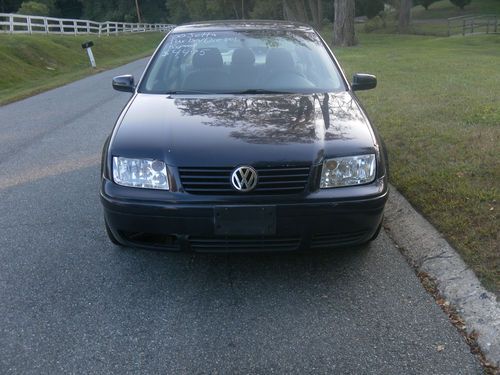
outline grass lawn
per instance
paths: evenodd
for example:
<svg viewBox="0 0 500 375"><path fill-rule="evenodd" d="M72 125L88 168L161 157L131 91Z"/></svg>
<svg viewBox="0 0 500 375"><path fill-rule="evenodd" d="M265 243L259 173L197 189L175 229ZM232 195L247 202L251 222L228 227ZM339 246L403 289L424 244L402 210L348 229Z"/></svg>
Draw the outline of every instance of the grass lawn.
<svg viewBox="0 0 500 375"><path fill-rule="evenodd" d="M391 170L391 181L447 238L460 253L467 264L473 268L486 287L500 295L500 218L499 214L500 186L500 35L487 35L447 38L442 38L405 35L361 34L359 46L334 50L349 75L355 72L369 72L377 75L379 82L377 89L359 94L374 122L382 134L388 147Z"/></svg>
<svg viewBox="0 0 500 375"><path fill-rule="evenodd" d="M164 33L142 33L114 36L104 36L100 38L96 36L42 35L14 35L0 34L0 105L29 96L42 91L62 85L102 70L120 65L151 54L163 37ZM86 51L81 48L81 44L89 39L94 41L93 51L96 59L98 69L91 69Z"/></svg>

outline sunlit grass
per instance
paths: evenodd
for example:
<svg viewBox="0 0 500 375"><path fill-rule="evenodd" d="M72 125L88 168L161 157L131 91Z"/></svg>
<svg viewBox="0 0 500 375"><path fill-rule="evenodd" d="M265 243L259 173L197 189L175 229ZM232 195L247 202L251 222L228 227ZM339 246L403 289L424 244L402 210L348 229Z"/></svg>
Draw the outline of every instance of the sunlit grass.
<svg viewBox="0 0 500 375"><path fill-rule="evenodd" d="M163 33L142 33L106 37L59 35L14 35L0 34L0 104L2 104L62 85L104 69L120 65L151 54L163 37ZM93 51L97 62L98 70L89 68L89 62L86 52L81 48L81 44L89 39L94 41Z"/></svg>

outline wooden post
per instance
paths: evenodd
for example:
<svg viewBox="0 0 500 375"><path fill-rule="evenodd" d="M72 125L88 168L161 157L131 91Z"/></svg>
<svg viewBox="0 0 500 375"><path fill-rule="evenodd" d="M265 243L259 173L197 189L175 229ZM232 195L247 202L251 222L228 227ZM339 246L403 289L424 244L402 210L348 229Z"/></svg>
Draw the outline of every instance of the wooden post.
<svg viewBox="0 0 500 375"><path fill-rule="evenodd" d="M44 25L45 33L47 34L49 33L48 22L46 17L44 17L43 22L44 20Z"/></svg>
<svg viewBox="0 0 500 375"><path fill-rule="evenodd" d="M87 30L87 34L90 34L90 23L91 22L87 21L86 26Z"/></svg>
<svg viewBox="0 0 500 375"><path fill-rule="evenodd" d="M448 29L447 33L448 37L451 35L450 20L448 19L447 21Z"/></svg>
<svg viewBox="0 0 500 375"><path fill-rule="evenodd" d="M76 20L73 20L74 34L75 35L79 34L78 33L77 24Z"/></svg>
<svg viewBox="0 0 500 375"><path fill-rule="evenodd" d="M59 28L61 33L65 33L64 32L63 22L60 18L59 23Z"/></svg>

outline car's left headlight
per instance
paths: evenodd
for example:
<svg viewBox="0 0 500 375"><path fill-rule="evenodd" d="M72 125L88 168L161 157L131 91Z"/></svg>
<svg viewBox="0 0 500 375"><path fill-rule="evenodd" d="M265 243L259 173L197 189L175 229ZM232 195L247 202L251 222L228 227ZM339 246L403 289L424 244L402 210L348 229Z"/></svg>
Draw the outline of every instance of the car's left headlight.
<svg viewBox="0 0 500 375"><path fill-rule="evenodd" d="M146 159L136 159L120 157L113 157L113 176L114 182L120 185L132 187L168 190L169 188L168 177L166 165L163 161Z"/></svg>
<svg viewBox="0 0 500 375"><path fill-rule="evenodd" d="M363 155L334 158L325 160L323 164L322 169L320 188L331 188L358 185L372 182L375 178L376 174L376 158L375 154Z"/></svg>

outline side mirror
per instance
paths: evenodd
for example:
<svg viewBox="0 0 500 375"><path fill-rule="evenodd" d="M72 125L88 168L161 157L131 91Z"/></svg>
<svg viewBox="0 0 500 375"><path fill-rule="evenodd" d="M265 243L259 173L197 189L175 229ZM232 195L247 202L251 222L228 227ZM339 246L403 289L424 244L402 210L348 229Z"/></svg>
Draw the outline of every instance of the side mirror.
<svg viewBox="0 0 500 375"><path fill-rule="evenodd" d="M135 89L134 78L132 75L121 75L123 76L118 76L113 78L112 83L113 88L118 91L127 92L134 92Z"/></svg>
<svg viewBox="0 0 500 375"><path fill-rule="evenodd" d="M377 78L373 75L361 73L358 73L353 76L353 82L351 86L353 91L368 90L375 88L377 85Z"/></svg>

